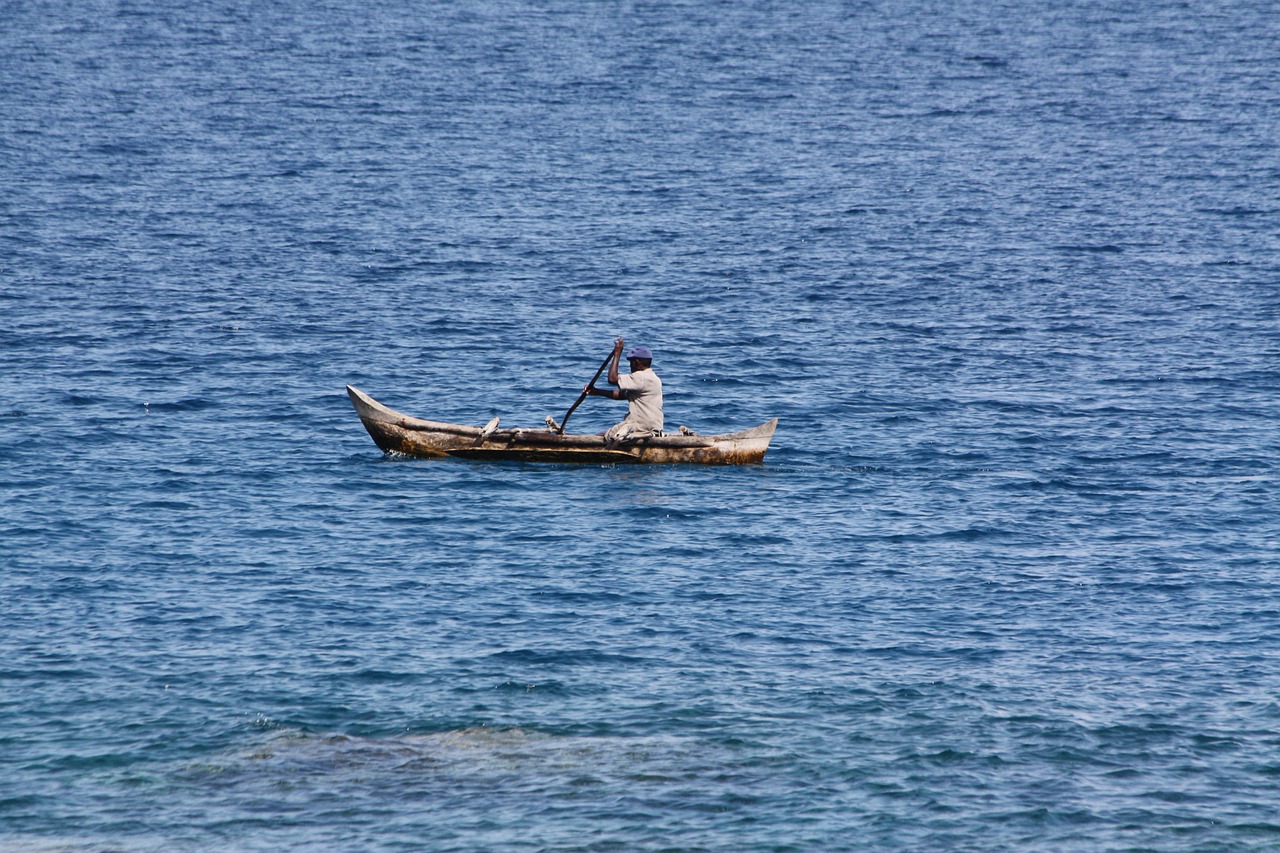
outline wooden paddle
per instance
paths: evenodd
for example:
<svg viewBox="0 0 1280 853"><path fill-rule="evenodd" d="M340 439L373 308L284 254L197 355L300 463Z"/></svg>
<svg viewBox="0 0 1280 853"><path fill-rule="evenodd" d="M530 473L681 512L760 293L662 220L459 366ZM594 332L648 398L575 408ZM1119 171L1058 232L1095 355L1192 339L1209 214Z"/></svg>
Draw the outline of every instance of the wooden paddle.
<svg viewBox="0 0 1280 853"><path fill-rule="evenodd" d="M580 404L581 404L589 394L585 388L578 398L570 408L562 420L557 429L558 434L563 435L569 418ZM593 387L601 374L613 359L614 355L612 350L602 363L590 382L587 387Z"/></svg>

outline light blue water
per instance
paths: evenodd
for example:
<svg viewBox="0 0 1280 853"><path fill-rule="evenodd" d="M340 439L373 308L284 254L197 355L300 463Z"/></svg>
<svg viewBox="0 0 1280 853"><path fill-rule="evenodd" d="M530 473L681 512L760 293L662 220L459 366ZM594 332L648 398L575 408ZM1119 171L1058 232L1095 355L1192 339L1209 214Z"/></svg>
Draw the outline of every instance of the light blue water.
<svg viewBox="0 0 1280 853"><path fill-rule="evenodd" d="M1280 18L1269 3L723 3L220 3L187 9L160 2L12 2L0 8L0 827L0 848L20 850L1236 850L1280 845L1280 513L1276 462L1280 444ZM385 458L364 433L342 390L349 383L421 418L518 426L562 416L617 335L654 347L670 422L712 433L782 419L765 465L724 469L478 464ZM603 430L622 409L592 398L574 414L575 429Z"/></svg>

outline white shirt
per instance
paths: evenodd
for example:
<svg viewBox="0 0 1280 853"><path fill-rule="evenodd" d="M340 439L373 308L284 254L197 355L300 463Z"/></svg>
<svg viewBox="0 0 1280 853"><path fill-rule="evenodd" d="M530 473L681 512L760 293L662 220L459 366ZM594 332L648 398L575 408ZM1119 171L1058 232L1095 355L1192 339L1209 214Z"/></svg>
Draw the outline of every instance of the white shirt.
<svg viewBox="0 0 1280 853"><path fill-rule="evenodd" d="M653 369L649 368L635 372L618 376L618 386L624 393L625 398L629 401L628 415L623 422L631 425L640 430L652 430L660 433L664 426L662 382Z"/></svg>

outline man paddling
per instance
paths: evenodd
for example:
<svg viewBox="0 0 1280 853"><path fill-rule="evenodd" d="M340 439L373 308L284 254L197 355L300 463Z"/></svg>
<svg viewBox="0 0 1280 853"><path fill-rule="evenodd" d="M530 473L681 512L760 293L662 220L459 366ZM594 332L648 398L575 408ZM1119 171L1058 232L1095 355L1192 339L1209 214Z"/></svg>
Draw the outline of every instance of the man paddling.
<svg viewBox="0 0 1280 853"><path fill-rule="evenodd" d="M624 420L610 428L604 434L606 441L611 442L646 435L661 435L664 424L662 382L652 368L653 352L646 346L634 346L626 354L629 364L630 374L619 375L619 363L625 342L620 336L615 342L607 378L608 383L618 387L614 389L600 389L590 384L583 389L585 394L627 400L629 404L628 413Z"/></svg>

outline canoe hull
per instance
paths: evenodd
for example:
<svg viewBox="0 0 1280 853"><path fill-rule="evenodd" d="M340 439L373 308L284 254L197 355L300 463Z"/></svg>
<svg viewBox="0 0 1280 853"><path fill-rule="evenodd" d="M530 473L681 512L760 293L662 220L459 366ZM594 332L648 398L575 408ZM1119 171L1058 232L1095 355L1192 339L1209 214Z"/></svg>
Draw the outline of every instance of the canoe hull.
<svg viewBox="0 0 1280 853"><path fill-rule="evenodd" d="M486 435L480 428L418 419L388 408L354 387L347 386L347 392L360 419L378 447L386 452L418 457L453 457L469 459L588 464L663 464L686 463L716 465L754 464L762 461L777 425L777 418L752 429L718 436L667 436L642 438L635 441L607 444L602 436L569 434L561 435L546 429L520 429L498 430Z"/></svg>

